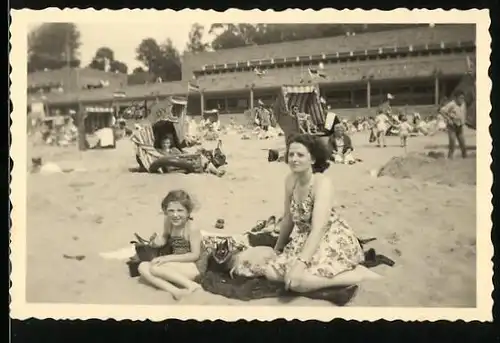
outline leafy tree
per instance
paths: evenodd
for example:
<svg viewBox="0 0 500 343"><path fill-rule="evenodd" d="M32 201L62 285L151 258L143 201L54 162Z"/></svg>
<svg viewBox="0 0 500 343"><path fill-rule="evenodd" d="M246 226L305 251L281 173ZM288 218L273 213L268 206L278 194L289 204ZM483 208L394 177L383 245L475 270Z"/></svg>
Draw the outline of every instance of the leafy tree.
<svg viewBox="0 0 500 343"><path fill-rule="evenodd" d="M154 72L157 67L158 63L162 58L162 52L160 47L156 40L152 38L145 38L136 49L136 55L137 53L136 59L142 63L150 72Z"/></svg>
<svg viewBox="0 0 500 343"><path fill-rule="evenodd" d="M203 43L202 41L204 28L201 24L196 23L192 25L191 30L188 37L188 43L187 43L185 51L188 52L195 53L202 52L206 51L209 46L211 46L207 43Z"/></svg>
<svg viewBox="0 0 500 343"><path fill-rule="evenodd" d="M180 55L173 45L172 41L169 38L164 44L160 45L153 38L145 38L136 49L137 56L136 59L144 64L148 71L155 76L155 79L160 78L164 81L173 81L181 79L181 66Z"/></svg>
<svg viewBox="0 0 500 343"><path fill-rule="evenodd" d="M276 43L299 40L345 35L348 33L357 33L372 32L390 30L405 28L422 24L411 25L405 24L255 24L223 24L217 23L211 25L209 32L217 35L212 44L212 48L216 50L221 49L226 49L252 45L259 45Z"/></svg>
<svg viewBox="0 0 500 343"><path fill-rule="evenodd" d="M72 23L44 23L29 33L28 38L28 72L40 71L46 69L59 69L65 66L77 67L81 66L78 54L78 50L81 44L80 39L80 33L76 25Z"/></svg>
<svg viewBox="0 0 500 343"><path fill-rule="evenodd" d="M125 74L127 74L128 70L128 66L123 62L115 60L111 62L110 67L110 72L117 72Z"/></svg>
<svg viewBox="0 0 500 343"><path fill-rule="evenodd" d="M136 74L145 72L145 70L141 67L136 67L132 72L132 74Z"/></svg>
<svg viewBox="0 0 500 343"><path fill-rule="evenodd" d="M97 51L89 66L91 69L105 70L106 64L106 59L109 63L109 72L114 72L127 73L128 69L127 65L121 61L115 60L113 50L108 47L100 47Z"/></svg>
<svg viewBox="0 0 500 343"><path fill-rule="evenodd" d="M115 60L114 59L114 51L107 47L100 47L96 52L94 57L89 65L90 68L95 69L101 70L105 70L106 58L110 63Z"/></svg>

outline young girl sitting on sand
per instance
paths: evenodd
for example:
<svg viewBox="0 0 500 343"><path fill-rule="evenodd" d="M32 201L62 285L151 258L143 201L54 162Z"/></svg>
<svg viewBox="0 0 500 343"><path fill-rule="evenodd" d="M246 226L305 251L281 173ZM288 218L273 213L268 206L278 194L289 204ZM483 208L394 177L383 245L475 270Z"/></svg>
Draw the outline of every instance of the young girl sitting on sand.
<svg viewBox="0 0 500 343"><path fill-rule="evenodd" d="M170 254L158 257L149 262L144 262L139 265L139 272L141 277L157 288L171 293L176 300L201 288L201 286L193 281L199 274L204 272L206 268L206 261L200 257L202 249L202 237L200 231L191 224L191 215L194 205L188 193L182 190L175 190L168 193L161 203L161 207L164 214L164 226L163 233L157 237L154 243L157 247L165 246Z"/></svg>

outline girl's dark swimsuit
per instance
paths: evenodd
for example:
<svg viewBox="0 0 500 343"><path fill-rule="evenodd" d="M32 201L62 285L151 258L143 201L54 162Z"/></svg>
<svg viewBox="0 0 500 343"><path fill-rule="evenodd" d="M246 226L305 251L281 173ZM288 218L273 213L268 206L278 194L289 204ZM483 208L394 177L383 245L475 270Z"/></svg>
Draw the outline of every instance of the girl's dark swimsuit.
<svg viewBox="0 0 500 343"><path fill-rule="evenodd" d="M191 251L191 246L190 241L186 239L182 236L170 236L167 241L168 250L174 255L190 253ZM198 259L195 263L200 273L201 274L205 272L207 267L208 258L205 257L203 246L202 245L200 257Z"/></svg>

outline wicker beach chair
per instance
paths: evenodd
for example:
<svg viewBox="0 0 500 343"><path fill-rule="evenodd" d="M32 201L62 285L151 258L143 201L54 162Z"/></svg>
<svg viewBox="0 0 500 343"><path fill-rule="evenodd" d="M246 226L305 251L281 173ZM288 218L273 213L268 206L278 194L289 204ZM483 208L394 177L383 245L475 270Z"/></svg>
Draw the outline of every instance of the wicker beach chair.
<svg viewBox="0 0 500 343"><path fill-rule="evenodd" d="M201 153L190 154L186 153L180 155L168 156L155 148L154 145L155 138L152 126L146 125L135 131L131 137L132 142L135 144L135 150L136 158L141 170L152 173L161 172L167 169L169 172L182 171L197 173L203 173Z"/></svg>

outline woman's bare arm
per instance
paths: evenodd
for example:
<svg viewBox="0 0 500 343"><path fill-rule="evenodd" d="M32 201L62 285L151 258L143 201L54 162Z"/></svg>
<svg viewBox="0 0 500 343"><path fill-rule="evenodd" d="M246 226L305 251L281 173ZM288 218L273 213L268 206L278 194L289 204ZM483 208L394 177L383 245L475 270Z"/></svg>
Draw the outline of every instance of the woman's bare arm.
<svg viewBox="0 0 500 343"><path fill-rule="evenodd" d="M284 213L283 218L280 224L280 231L279 236L277 242L275 246L275 250L282 250L287 243L293 228L293 223L290 212L290 204L291 200L294 181L293 176L289 175L285 181L285 190L284 209Z"/></svg>
<svg viewBox="0 0 500 343"><path fill-rule="evenodd" d="M325 177L317 177L314 187L314 204L312 216L312 226L311 231L303 247L300 257L306 261L309 261L312 257L324 235L330 216L331 204L331 197L332 189L330 181Z"/></svg>

